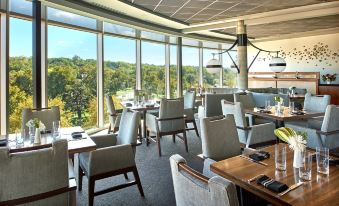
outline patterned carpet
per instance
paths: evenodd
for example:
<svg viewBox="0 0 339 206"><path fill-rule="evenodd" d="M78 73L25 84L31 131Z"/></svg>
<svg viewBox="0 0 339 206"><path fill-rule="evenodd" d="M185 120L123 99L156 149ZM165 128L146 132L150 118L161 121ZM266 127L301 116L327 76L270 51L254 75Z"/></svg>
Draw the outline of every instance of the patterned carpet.
<svg viewBox="0 0 339 206"><path fill-rule="evenodd" d="M183 156L191 167L199 171L202 171L203 161L196 156L201 153L201 141L195 134L193 131L188 131L188 142L189 152L186 153L183 142L178 137L176 143L172 143L172 136L163 137L161 141L162 151L162 157L158 157L157 143L152 143L147 147L144 143L140 146L137 147L136 162L145 195L144 199L141 197L136 185L95 197L94 201L94 205L99 206L119 205L130 206L154 205L169 206L175 205L175 199L171 174L170 170L169 157L174 154L179 154ZM123 175L109 178L96 182L96 190L115 185L120 183L125 182ZM83 206L87 205L87 185L88 185L86 176L83 180L83 189L81 192L77 191L77 205ZM77 158L75 158L76 172L77 175ZM129 173L129 178L133 180L133 175Z"/></svg>

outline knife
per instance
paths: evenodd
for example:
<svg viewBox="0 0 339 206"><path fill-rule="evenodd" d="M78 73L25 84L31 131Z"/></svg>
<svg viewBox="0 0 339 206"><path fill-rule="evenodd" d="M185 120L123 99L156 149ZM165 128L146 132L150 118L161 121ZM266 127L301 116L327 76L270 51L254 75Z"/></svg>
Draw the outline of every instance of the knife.
<svg viewBox="0 0 339 206"><path fill-rule="evenodd" d="M302 185L303 185L303 182L299 182L299 183L294 184L288 188L288 189L283 192L279 193L278 196L282 196L291 191L297 188Z"/></svg>
<svg viewBox="0 0 339 206"><path fill-rule="evenodd" d="M241 157L248 160L262 165L267 166L268 166L268 164L260 161L255 160L243 155L240 155L240 157Z"/></svg>

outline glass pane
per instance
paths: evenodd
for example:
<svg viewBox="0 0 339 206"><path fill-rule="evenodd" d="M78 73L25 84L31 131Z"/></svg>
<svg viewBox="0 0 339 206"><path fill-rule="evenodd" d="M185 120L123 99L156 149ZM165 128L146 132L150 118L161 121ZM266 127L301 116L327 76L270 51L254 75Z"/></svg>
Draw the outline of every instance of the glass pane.
<svg viewBox="0 0 339 206"><path fill-rule="evenodd" d="M121 101L132 101L134 98L134 91L136 83L136 44L135 40L126 39L117 37L105 36L104 39L104 94L113 96L113 99L116 109L122 109ZM105 115L105 122L108 122L108 115ZM106 102L105 103L105 114L107 113Z"/></svg>
<svg viewBox="0 0 339 206"><path fill-rule="evenodd" d="M81 126L86 129L88 128L95 127L97 122L97 94L96 89L97 85L96 80L96 50L96 35L91 33L49 25L48 26L48 32L49 36L48 41L48 106L57 105L61 107L61 121L62 127L77 126Z"/></svg>
<svg viewBox="0 0 339 206"><path fill-rule="evenodd" d="M169 42L172 44L177 44L177 37L174 37L170 36L169 38Z"/></svg>
<svg viewBox="0 0 339 206"><path fill-rule="evenodd" d="M96 20L88 17L82 16L72 13L56 9L49 7L48 10L48 19L54 21L60 22L62 23L69 24L77 26L84 27L96 30L97 29L96 24Z"/></svg>
<svg viewBox="0 0 339 206"><path fill-rule="evenodd" d="M183 88L184 94L186 90L199 87L199 50L198 48L186 47L182 47L182 53L183 75L182 80Z"/></svg>
<svg viewBox="0 0 339 206"><path fill-rule="evenodd" d="M237 83L237 70L234 66L232 61L226 52L223 55L223 67L224 71L223 76L223 85L224 87L235 88ZM235 62L237 62L237 54L238 53L230 51L232 52L229 52Z"/></svg>
<svg viewBox="0 0 339 206"><path fill-rule="evenodd" d="M203 52L203 88L209 88L216 87L220 87L220 81L219 76L220 78L220 73L214 74L207 72L206 67L207 64L209 60L211 60L213 57L212 53L218 53L218 50L205 49L204 47ZM215 55L215 58L218 58L219 55Z"/></svg>
<svg viewBox="0 0 339 206"><path fill-rule="evenodd" d="M212 48L218 49L219 47L219 43L215 42L203 42L203 47Z"/></svg>
<svg viewBox="0 0 339 206"><path fill-rule="evenodd" d="M172 98L176 98L177 96L177 46L173 45L171 45L170 48L170 97Z"/></svg>
<svg viewBox="0 0 339 206"><path fill-rule="evenodd" d="M104 22L104 31L106 32L113 33L121 35L136 37L136 33L135 29L118 25Z"/></svg>
<svg viewBox="0 0 339 206"><path fill-rule="evenodd" d="M142 31L141 34L141 38L153 40L157 41L161 41L164 42L165 40L165 36L161 34L150 32L146 31Z"/></svg>
<svg viewBox="0 0 339 206"><path fill-rule="evenodd" d="M190 46L194 46L198 47L199 45L199 41L191 39L187 39L183 38L182 41L182 45Z"/></svg>
<svg viewBox="0 0 339 206"><path fill-rule="evenodd" d="M23 0L10 0L10 2L9 7L10 11L26 15L32 16L32 3L31 1Z"/></svg>
<svg viewBox="0 0 339 206"><path fill-rule="evenodd" d="M22 123L22 108L32 108L33 106L32 63L32 22L30 21L14 18L10 17L10 49L9 72L9 116L9 132L13 134L16 130L21 129Z"/></svg>
<svg viewBox="0 0 339 206"><path fill-rule="evenodd" d="M165 46L162 44L153 43L142 41L142 53L141 51L142 57L142 87L147 94L159 99L165 97Z"/></svg>

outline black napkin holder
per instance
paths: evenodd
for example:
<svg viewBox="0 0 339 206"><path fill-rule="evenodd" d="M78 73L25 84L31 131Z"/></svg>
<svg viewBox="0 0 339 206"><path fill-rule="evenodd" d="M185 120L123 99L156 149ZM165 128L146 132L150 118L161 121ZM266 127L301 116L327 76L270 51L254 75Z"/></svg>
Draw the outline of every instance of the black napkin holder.
<svg viewBox="0 0 339 206"><path fill-rule="evenodd" d="M272 179L265 175L257 179L257 184L259 184L270 190L274 192L278 192L279 193L284 191L288 189L289 187L285 184L278 181Z"/></svg>
<svg viewBox="0 0 339 206"><path fill-rule="evenodd" d="M71 135L73 139L81 139L82 137L82 133L80 132L73 132Z"/></svg>
<svg viewBox="0 0 339 206"><path fill-rule="evenodd" d="M270 154L268 152L264 151L259 151L255 153L249 155L249 159L250 158L257 161L261 161L269 158L270 156Z"/></svg>
<svg viewBox="0 0 339 206"><path fill-rule="evenodd" d="M2 139L4 140L0 140L0 147L4 147L7 146L7 139Z"/></svg>

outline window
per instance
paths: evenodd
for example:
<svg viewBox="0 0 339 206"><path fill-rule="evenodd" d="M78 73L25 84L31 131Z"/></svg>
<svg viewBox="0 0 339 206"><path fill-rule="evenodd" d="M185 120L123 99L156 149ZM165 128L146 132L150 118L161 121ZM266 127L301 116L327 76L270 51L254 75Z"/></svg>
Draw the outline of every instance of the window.
<svg viewBox="0 0 339 206"><path fill-rule="evenodd" d="M136 83L136 41L134 40L109 36L105 36L104 39L104 93L107 95L111 95L115 104L116 109L122 109L121 101L132 101L134 98L134 91ZM108 122L108 115L105 115L105 122ZM106 108L106 101L105 106Z"/></svg>
<svg viewBox="0 0 339 206"><path fill-rule="evenodd" d="M22 115L22 109L26 107L33 108L32 71L32 22L30 21L10 17L10 40L9 44L10 48L9 73L9 121L10 133L16 132L16 130L20 130L22 125L21 119Z"/></svg>
<svg viewBox="0 0 339 206"><path fill-rule="evenodd" d="M208 72L207 73L206 66L209 60L211 60L213 57L212 53L218 53L218 50L204 49L203 50L203 87L205 88L220 87L220 73L212 74ZM218 56L220 55L215 55L215 58L218 59Z"/></svg>
<svg viewBox="0 0 339 206"><path fill-rule="evenodd" d="M235 68L233 63L227 53L224 53L223 56L223 70L224 68L223 75L223 86L226 87L231 88L235 88L237 83L237 69ZM237 58L236 53L237 52L231 51L229 52L235 62L237 62Z"/></svg>
<svg viewBox="0 0 339 206"><path fill-rule="evenodd" d="M160 44L142 41L142 49L141 53L142 57L141 59L142 63L142 87L145 92L153 97L157 98L161 98L165 97L165 44Z"/></svg>
<svg viewBox="0 0 339 206"><path fill-rule="evenodd" d="M114 24L104 22L104 31L108 33L112 33L121 35L134 37L136 36L136 32L135 29Z"/></svg>
<svg viewBox="0 0 339 206"><path fill-rule="evenodd" d="M32 2L27 0L9 0L10 6L10 11L13 12L30 16L32 16Z"/></svg>
<svg viewBox="0 0 339 206"><path fill-rule="evenodd" d="M96 127L97 119L96 80L96 35L91 33L54 26L48 25L48 102L49 106L56 105L61 106L61 123L63 127L80 125L85 128Z"/></svg>
<svg viewBox="0 0 339 206"><path fill-rule="evenodd" d="M182 47L182 70L183 75L182 77L183 91L185 91L192 88L198 88L199 86L199 50L198 48L190 47Z"/></svg>
<svg viewBox="0 0 339 206"><path fill-rule="evenodd" d="M156 41L159 41L164 42L165 40L165 36L161 34L150 32L146 31L142 31L141 34L141 38L148 39Z"/></svg>
<svg viewBox="0 0 339 206"><path fill-rule="evenodd" d="M170 98L176 98L177 96L177 46L175 45L170 45Z"/></svg>
<svg viewBox="0 0 339 206"><path fill-rule="evenodd" d="M182 45L190 46L194 46L198 47L199 45L199 41L191 39L187 39L183 38L182 41Z"/></svg>

